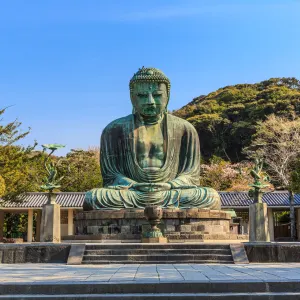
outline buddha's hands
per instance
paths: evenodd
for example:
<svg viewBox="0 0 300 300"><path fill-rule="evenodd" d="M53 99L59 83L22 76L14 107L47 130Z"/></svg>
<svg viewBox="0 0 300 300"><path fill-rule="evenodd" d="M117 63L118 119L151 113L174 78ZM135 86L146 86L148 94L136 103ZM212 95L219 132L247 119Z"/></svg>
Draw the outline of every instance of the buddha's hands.
<svg viewBox="0 0 300 300"><path fill-rule="evenodd" d="M125 190L130 188L130 186L116 185L112 185L110 186L106 186L107 189L121 190Z"/></svg>
<svg viewBox="0 0 300 300"><path fill-rule="evenodd" d="M171 189L171 184L167 183L134 183L131 188L135 190L141 191L144 192L151 192L166 191Z"/></svg>
<svg viewBox="0 0 300 300"><path fill-rule="evenodd" d="M117 175L112 184L105 187L105 188L110 189L119 190L123 190L130 189L136 182L131 179L121 175Z"/></svg>

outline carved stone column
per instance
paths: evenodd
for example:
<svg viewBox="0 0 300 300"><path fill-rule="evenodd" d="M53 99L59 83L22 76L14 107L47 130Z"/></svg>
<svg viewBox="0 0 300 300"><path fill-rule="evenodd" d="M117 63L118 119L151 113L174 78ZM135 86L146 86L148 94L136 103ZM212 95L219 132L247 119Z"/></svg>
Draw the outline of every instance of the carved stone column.
<svg viewBox="0 0 300 300"><path fill-rule="evenodd" d="M41 242L45 242L60 243L61 241L61 226L60 209L60 205L55 202L56 196L55 194L49 194L49 198L48 202L43 208L42 212L41 231Z"/></svg>
<svg viewBox="0 0 300 300"><path fill-rule="evenodd" d="M249 222L250 226L249 231L249 241L252 242L270 242L270 238L268 222L268 211L267 204L265 203L254 203L249 206Z"/></svg>

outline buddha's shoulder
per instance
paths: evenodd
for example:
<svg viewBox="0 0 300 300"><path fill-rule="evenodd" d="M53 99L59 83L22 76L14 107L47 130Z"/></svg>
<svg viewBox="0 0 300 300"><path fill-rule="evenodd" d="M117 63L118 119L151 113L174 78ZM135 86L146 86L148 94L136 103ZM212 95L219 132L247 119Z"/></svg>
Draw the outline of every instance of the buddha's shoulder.
<svg viewBox="0 0 300 300"><path fill-rule="evenodd" d="M189 130L193 132L196 132L196 130L194 126L189 122L183 119L173 115L169 114L168 115L169 120L175 124L175 126L184 130Z"/></svg>
<svg viewBox="0 0 300 300"><path fill-rule="evenodd" d="M107 131L120 128L123 128L130 124L131 124L133 115L131 113L130 115L116 119L109 123L104 129L104 131Z"/></svg>

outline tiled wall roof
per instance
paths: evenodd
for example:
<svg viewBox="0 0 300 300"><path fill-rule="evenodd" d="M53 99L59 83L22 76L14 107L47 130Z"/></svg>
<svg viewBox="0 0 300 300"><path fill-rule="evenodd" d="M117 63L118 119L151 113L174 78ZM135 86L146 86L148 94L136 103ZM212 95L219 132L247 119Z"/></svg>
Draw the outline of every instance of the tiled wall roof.
<svg viewBox="0 0 300 300"><path fill-rule="evenodd" d="M36 193L28 193L22 202L15 202L9 201L2 204L2 208L40 208L47 203L47 193ZM254 201L248 196L248 192L219 192L223 208L238 207L247 207ZM83 205L85 192L61 192L58 193L56 202L65 208L69 207L76 208L81 208ZM287 191L277 191L273 192L264 194L263 198L263 202L267 203L268 206L279 207L289 207L289 195ZM295 206L300 206L300 194L296 194L294 200L295 198Z"/></svg>

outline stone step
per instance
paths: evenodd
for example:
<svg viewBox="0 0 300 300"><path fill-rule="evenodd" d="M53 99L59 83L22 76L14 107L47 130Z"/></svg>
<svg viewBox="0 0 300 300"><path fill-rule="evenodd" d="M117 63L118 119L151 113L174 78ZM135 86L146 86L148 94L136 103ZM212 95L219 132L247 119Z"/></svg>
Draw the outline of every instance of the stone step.
<svg viewBox="0 0 300 300"><path fill-rule="evenodd" d="M86 250L84 254L85 255L130 255L139 254L150 255L155 253L155 255L160 254L215 254L225 254L230 255L231 253L230 249L169 249L165 248L167 249L120 249L122 250L116 249L102 249Z"/></svg>
<svg viewBox="0 0 300 300"><path fill-rule="evenodd" d="M230 245L228 244L200 244L202 243L196 244L182 243L178 244L178 243L156 244L145 244L147 243L133 244L127 243L114 245L110 244L100 243L102 244L86 244L86 250L88 250L99 249L99 250L116 248L121 249L154 249L208 249L230 249Z"/></svg>
<svg viewBox="0 0 300 300"><path fill-rule="evenodd" d="M179 294L205 293L214 295L230 293L234 294L239 293L256 293L260 294L265 293L299 293L300 289L300 281L295 280L287 281L262 280L256 281L238 280L232 281L228 280L204 282L195 281L165 282L125 282L96 282L65 283L57 282L45 282L47 283L33 282L32 284L24 283L8 283L2 282L0 286L0 295L12 297L13 295L17 296L21 299L21 295L36 296L40 298L43 296L55 296L59 299L56 295L76 295L81 296L86 294L93 295L103 294L108 295L122 295L127 294L136 295L140 294L149 295L166 294L170 293ZM287 297L281 299L295 299ZM273 298L264 298L268 300Z"/></svg>
<svg viewBox="0 0 300 300"><path fill-rule="evenodd" d="M0 298L2 300L16 299L21 300L32 300L36 299L49 300L57 299L66 300L80 300L84 299L95 300L101 299L102 300L118 300L122 299L135 300L155 300L160 299L165 300L169 300L173 299L178 300L192 299L190 300L200 299L204 300L221 299L227 300L228 299L242 299L249 300L253 299L262 300L272 299L277 300L296 299L294 300L300 299L300 292L266 293L241 293L227 292L225 293L169 293L147 294L143 293L135 294L84 294L77 295L71 294L43 295L28 295L24 294L16 295L1 295Z"/></svg>
<svg viewBox="0 0 300 300"><path fill-rule="evenodd" d="M194 255L186 254L172 254L170 255L166 254L162 255L158 254L156 255L100 255L83 255L83 261L90 261L91 263L94 261L103 261L101 260L110 261L146 261L150 262L163 261L175 261L179 262L192 261L199 261L203 260L208 261L219 261L219 260L232 262L232 255L214 254L198 254Z"/></svg>
<svg viewBox="0 0 300 300"><path fill-rule="evenodd" d="M91 261L86 260L82 261L82 264L147 264L151 263L160 264L190 264L188 263L195 264L232 264L233 262L234 261L218 260L187 260L183 262L177 260L173 261L172 260L154 261L134 261L124 260L120 261L100 260L99 261L93 260Z"/></svg>

